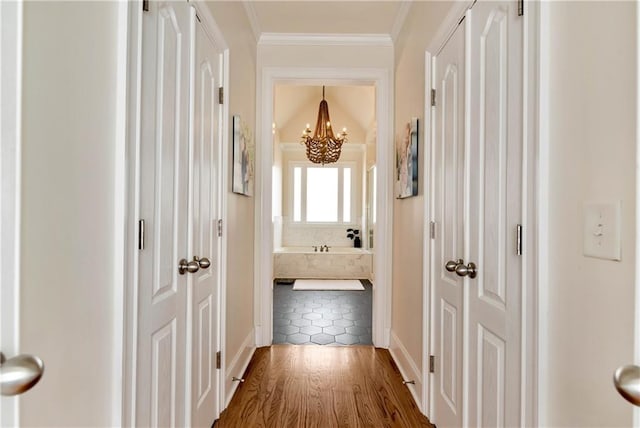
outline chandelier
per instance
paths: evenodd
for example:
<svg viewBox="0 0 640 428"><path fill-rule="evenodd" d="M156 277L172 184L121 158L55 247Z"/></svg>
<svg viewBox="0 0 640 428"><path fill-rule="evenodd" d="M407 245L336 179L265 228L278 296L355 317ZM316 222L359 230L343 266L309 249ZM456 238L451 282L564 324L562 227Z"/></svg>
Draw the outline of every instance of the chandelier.
<svg viewBox="0 0 640 428"><path fill-rule="evenodd" d="M320 103L316 126L312 138L310 126L308 123L302 134L301 139L301 143L306 145L306 156L311 162L324 165L330 163L334 163L340 158L342 144L347 141L347 129L343 128L342 132L335 136L332 129L329 115L328 104L325 98L325 88L323 85L323 97Z"/></svg>

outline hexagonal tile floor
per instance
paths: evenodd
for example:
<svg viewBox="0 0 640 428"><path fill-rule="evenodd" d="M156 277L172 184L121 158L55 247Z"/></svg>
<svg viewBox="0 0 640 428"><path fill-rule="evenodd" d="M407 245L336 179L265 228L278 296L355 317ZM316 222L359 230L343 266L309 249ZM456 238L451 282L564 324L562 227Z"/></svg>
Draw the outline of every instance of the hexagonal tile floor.
<svg viewBox="0 0 640 428"><path fill-rule="evenodd" d="M273 304L273 344L308 344L341 346L350 345L372 345L371 327L372 323L372 284L367 280L361 280L364 286L365 291L314 291L292 290L293 284L275 282Z"/></svg>

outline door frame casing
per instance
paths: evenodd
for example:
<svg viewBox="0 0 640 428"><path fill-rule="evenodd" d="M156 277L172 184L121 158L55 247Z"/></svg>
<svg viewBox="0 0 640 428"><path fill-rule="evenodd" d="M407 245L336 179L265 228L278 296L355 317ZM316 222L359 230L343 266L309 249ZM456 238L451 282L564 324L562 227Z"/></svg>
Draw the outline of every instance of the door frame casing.
<svg viewBox="0 0 640 428"><path fill-rule="evenodd" d="M120 358L122 378L119 388L114 390L114 418L119 416L121 423L113 425L135 426L136 416L136 377L138 313L138 234L140 187L140 159L142 52L142 1L136 0L124 4L126 18L122 22L125 39L126 61L122 80L126 91L123 117L126 122L123 173L124 224L123 252L124 256L122 306L122 328L115 332L122 345L116 359ZM219 188L217 204L221 218L226 216L227 202L227 176L228 136L229 103L225 102L221 107L222 113L220 148ZM223 87L228 88L229 61L229 50L220 30L208 9L201 1L187 1L196 10L207 32L215 38L222 52L221 60L222 81ZM227 242L224 221L223 233L220 239L218 293L219 298L217 306L220 350L225 342L225 319L226 295L224 285L226 281L226 252ZM224 382L220 381L218 392L218 410L224 409ZM188 398L191 385L191 376L185 379L185 396ZM185 406L190 416L192 403L188 402ZM222 363L218 376L224 373L224 357ZM119 415L115 414L116 405ZM191 280L187 286L191 288Z"/></svg>
<svg viewBox="0 0 640 428"><path fill-rule="evenodd" d="M2 196L0 200L0 335L1 351L9 358L19 353L20 337L19 325L20 313L20 261L21 199L21 120L23 5L22 0L11 2L0 2L0 39L2 55L0 77L0 92L2 96L0 100L0 136L1 140L0 153L0 183L2 183ZM19 397L3 397L0 401L0 426L19 426Z"/></svg>
<svg viewBox="0 0 640 428"><path fill-rule="evenodd" d="M640 265L640 168L636 167L636 177L635 214L636 212L635 260L635 320L634 343L634 364L640 366L640 273L638 268ZM636 31L636 165L640 165L640 31ZM640 407L634 405L633 414L633 427L640 427ZM636 29L640 28L640 0L636 0Z"/></svg>
<svg viewBox="0 0 640 428"><path fill-rule="evenodd" d="M257 99L260 107L256 125L262 143L259 148L256 176L256 226L254 257L256 264L254 279L254 313L256 346L267 346L271 344L273 336L272 309L273 301L273 276L272 181L273 147L272 140L272 126L274 114L273 98L275 84L339 85L372 85L376 87L377 153L377 212L376 249L374 253L373 334L373 344L378 347L389 348L391 313L391 292L392 270L389 263L392 253L392 194L393 126L393 71L386 68L328 67L319 68L291 67L262 67L259 72L257 84Z"/></svg>
<svg viewBox="0 0 640 428"><path fill-rule="evenodd" d="M525 2L525 12L523 18L523 116L523 173L522 222L525 232L522 277L522 301L521 328L522 332L521 351L521 425L534 427L539 419L538 410L539 355L538 343L539 321L543 319L544 308L539 307L539 280L545 253L544 241L540 232L544 218L538 202L542 196L539 192L544 188L544 169L547 161L541 154L544 144L540 137L539 121L540 95L540 38L542 34L540 27L540 5L536 2ZM434 318L434 279L431 267L432 243L429 233L424 233L423 310L424 315L423 366L423 409L428 409L430 418L434 413L434 387L429 371L428 358L434 348L433 338ZM429 90L435 86L434 78L435 56L444 46L474 2L470 0L458 4L451 9L425 53L425 85ZM434 217L433 185L434 181L434 117L430 103L430 93L425 95L425 122L429 122L430 130L425 136L428 146L425 163L430 169L423 179L431 181L423 184L430 190L430 196L425 199L425 231L429 231L429 223ZM463 389L469 388L467 379L463 379ZM465 134L468 127L468 118L465 118ZM465 56L468 57L468 49L465 45ZM465 78L468 83L468 73L465 69Z"/></svg>

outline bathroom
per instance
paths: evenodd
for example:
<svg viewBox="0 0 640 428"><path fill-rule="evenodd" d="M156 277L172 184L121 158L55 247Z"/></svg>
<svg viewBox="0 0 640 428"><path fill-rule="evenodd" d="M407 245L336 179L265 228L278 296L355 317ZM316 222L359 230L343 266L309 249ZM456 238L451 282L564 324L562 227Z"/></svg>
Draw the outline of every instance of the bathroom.
<svg viewBox="0 0 640 428"><path fill-rule="evenodd" d="M375 224L376 125L375 116L375 87L363 85L353 86L311 86L296 84L281 84L274 87L273 160L273 270L274 274L273 309L273 343L332 345L372 344L371 336L372 296L374 284L373 271ZM319 112L318 106L324 95L332 122L339 135L347 133L338 161L324 164L311 162L307 157L305 144L300 141L306 127L308 135L313 136Z"/></svg>

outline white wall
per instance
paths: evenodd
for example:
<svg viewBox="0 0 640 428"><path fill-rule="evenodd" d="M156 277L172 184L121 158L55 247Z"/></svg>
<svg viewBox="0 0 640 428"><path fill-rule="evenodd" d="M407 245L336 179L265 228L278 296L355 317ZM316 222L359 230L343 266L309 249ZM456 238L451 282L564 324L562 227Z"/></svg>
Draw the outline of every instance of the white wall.
<svg viewBox="0 0 640 428"><path fill-rule="evenodd" d="M122 333L114 330L115 316L120 310L114 301L123 280L117 277L115 254L119 250L116 210L123 195L116 193L116 159L123 141L117 141L116 116L118 85L118 2L24 2L24 19L22 226L21 352L39 355L45 361L45 373L39 384L23 396L20 415L22 426L110 426L119 424L118 415L112 415L112 404L117 410L121 391L114 390L122 374L113 368L121 357L113 339Z"/></svg>
<svg viewBox="0 0 640 428"><path fill-rule="evenodd" d="M632 426L632 406L619 397L612 384L612 373L619 365L633 362L635 207L635 147L636 39L635 2L609 2L551 2L545 5L548 11L549 63L548 115L542 117L543 125L548 125L549 175L549 201L540 201L548 211L549 224L548 243L542 242L548 249L548 278L540 283L543 294L549 296L541 305L547 328L540 332L543 354L541 359L540 426ZM585 257L582 253L583 203L590 201L618 201L622 201L622 262L614 262Z"/></svg>
<svg viewBox="0 0 640 428"><path fill-rule="evenodd" d="M273 159L272 178L273 182L272 201L272 211L274 228L273 233L273 245L275 249L283 246L282 242L283 234L283 214L282 210L283 204L283 154L281 149L280 151L280 139L278 130L274 130L273 147Z"/></svg>

